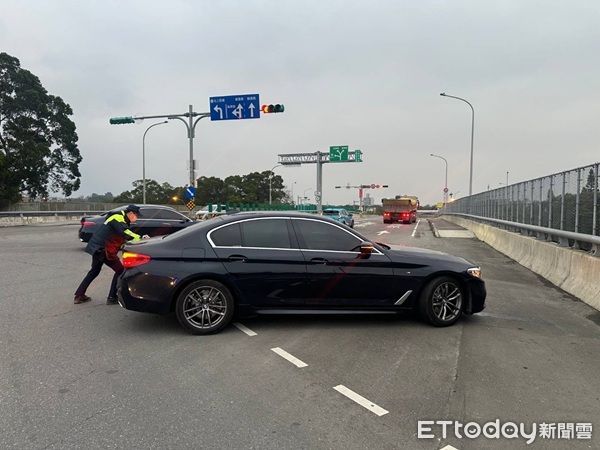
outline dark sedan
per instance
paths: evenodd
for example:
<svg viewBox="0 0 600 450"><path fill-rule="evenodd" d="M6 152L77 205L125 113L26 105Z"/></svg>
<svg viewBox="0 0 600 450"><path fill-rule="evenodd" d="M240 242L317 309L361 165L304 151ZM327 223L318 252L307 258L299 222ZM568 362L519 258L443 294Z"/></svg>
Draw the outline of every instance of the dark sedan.
<svg viewBox="0 0 600 450"><path fill-rule="evenodd" d="M341 314L364 313L392 314L407 309L417 309L427 321L436 326L450 326L463 315L483 311L486 293L479 267L461 258L434 251L406 247L393 249L383 244L373 243L358 233L328 218L295 213L238 213L199 223L173 235L127 244L123 254L123 263L126 269L120 282L119 301L124 308L137 311L160 313L175 311L180 324L193 334L206 334L219 331L229 323L234 315L336 313Z"/></svg>
<svg viewBox="0 0 600 450"><path fill-rule="evenodd" d="M187 227L195 222L172 208L167 206L155 205L138 205L141 210L142 216L131 226L131 230L140 235L156 236L170 234ZM128 205L125 205L95 217L82 217L81 224L78 234L79 238L82 242L88 242L94 232L107 218L111 214L115 212L124 210Z"/></svg>

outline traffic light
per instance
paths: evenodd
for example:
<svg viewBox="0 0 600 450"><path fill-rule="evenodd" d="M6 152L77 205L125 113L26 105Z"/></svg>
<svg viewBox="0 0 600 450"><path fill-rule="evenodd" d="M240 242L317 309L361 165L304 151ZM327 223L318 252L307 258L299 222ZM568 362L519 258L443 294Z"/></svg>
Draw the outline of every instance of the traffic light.
<svg viewBox="0 0 600 450"><path fill-rule="evenodd" d="M113 117L109 119L110 124L124 124L135 123L135 121L133 117L127 116L129 117Z"/></svg>
<svg viewBox="0 0 600 450"><path fill-rule="evenodd" d="M271 113L283 113L285 109L283 104L278 104L272 105L274 104L270 104L268 105L262 105L261 110L261 112L266 113L264 114Z"/></svg>

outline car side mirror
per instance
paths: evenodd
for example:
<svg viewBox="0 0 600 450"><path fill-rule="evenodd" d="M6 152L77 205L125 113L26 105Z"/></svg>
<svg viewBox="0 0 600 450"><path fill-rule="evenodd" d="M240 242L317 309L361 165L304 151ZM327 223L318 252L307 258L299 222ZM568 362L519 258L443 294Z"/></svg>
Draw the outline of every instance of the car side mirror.
<svg viewBox="0 0 600 450"><path fill-rule="evenodd" d="M353 214L352 213L348 213L348 215L351 219L353 216Z"/></svg>
<svg viewBox="0 0 600 450"><path fill-rule="evenodd" d="M370 256L373 252L374 247L372 243L367 241L364 242L360 244L360 258L368 259Z"/></svg>

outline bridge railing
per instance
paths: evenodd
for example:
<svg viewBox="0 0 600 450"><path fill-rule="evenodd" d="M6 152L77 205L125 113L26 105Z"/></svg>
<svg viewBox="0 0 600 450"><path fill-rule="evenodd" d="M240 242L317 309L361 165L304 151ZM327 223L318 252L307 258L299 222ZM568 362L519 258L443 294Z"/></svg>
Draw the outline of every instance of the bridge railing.
<svg viewBox="0 0 600 450"><path fill-rule="evenodd" d="M596 236L600 235L600 219L598 215L600 210L599 179L600 162L590 165L523 182L497 188L459 199L448 204L443 212L470 214L482 217L559 230Z"/></svg>
<svg viewBox="0 0 600 450"><path fill-rule="evenodd" d="M516 222L497 219L471 214L455 213L447 212L443 214L458 216L484 223L488 223L495 226L511 231L534 237L538 239L555 242L560 246L588 251L595 256L600 256L600 236L578 233Z"/></svg>

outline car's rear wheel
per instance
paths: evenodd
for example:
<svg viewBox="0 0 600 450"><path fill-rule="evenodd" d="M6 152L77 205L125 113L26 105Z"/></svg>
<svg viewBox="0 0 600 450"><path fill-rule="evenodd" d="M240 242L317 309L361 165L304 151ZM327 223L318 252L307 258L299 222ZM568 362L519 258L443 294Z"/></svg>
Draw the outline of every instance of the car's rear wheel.
<svg viewBox="0 0 600 450"><path fill-rule="evenodd" d="M419 310L424 319L433 325L441 327L452 325L459 319L462 314L464 296L462 288L457 280L451 277L444 276L433 279L425 288L422 293L419 302Z"/></svg>
<svg viewBox="0 0 600 450"><path fill-rule="evenodd" d="M184 289L178 296L175 309L177 318L181 325L190 333L199 335L215 333L219 331L227 325L231 320L234 310L234 299L228 288L221 283L214 280L200 280L192 283Z"/></svg>

